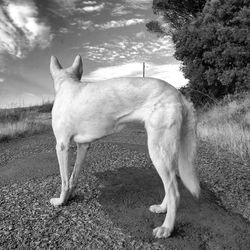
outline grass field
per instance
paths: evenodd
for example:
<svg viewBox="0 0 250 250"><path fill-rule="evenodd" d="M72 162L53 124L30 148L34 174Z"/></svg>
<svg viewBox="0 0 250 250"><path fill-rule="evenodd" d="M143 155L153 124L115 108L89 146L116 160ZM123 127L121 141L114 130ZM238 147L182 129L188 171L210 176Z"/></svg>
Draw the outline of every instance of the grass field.
<svg viewBox="0 0 250 250"><path fill-rule="evenodd" d="M201 139L210 142L214 145L224 148L241 157L242 160L248 162L250 159L250 95L249 93L242 96L230 98L230 97L225 98L224 100L205 111L200 110L198 117L198 134Z"/></svg>
<svg viewBox="0 0 250 250"><path fill-rule="evenodd" d="M18 108L4 109L0 109L0 141L5 141L14 138L32 134L51 128L51 117L50 113L52 108L52 103L43 103L45 104L34 106Z"/></svg>

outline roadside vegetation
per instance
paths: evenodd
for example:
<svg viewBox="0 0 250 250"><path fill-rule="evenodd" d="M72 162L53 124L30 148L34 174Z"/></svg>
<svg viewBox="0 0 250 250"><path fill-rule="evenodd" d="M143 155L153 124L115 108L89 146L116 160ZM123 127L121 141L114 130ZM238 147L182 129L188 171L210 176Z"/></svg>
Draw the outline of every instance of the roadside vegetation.
<svg viewBox="0 0 250 250"><path fill-rule="evenodd" d="M210 142L217 147L224 148L240 157L244 162L250 162L250 95L248 92L247 94L236 96L227 96L221 101L215 105L211 106L207 108L199 109L198 113L198 134L201 139Z"/></svg>
<svg viewBox="0 0 250 250"><path fill-rule="evenodd" d="M40 105L33 106L27 107L18 108L4 109L0 109L0 141L7 141L13 138L22 137L40 132L46 130L50 129L51 125L51 117L50 113L52 108L52 103L47 102Z"/></svg>

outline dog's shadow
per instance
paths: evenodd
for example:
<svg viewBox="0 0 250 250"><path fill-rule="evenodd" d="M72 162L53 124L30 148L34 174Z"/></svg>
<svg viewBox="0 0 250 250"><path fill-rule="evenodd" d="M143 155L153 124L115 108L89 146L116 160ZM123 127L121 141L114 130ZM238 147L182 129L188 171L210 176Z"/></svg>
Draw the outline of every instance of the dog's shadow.
<svg viewBox="0 0 250 250"><path fill-rule="evenodd" d="M96 172L92 173L96 177L95 186L98 189L95 196L100 204L102 209L108 216L115 227L120 229L124 233L137 242L145 242L150 244L170 244L178 249L226 249L237 248L236 238L243 233L245 233L243 219L236 215L229 213L222 207L218 205L219 201L203 182L202 184L202 191L199 200L195 200L177 177L180 196L180 204L177 213L175 226L170 238L158 240L152 234L153 229L163 224L166 214L154 214L149 211L149 206L153 204L159 204L162 200L164 196L164 192L163 185L160 178L152 164L149 164L145 167L123 167L110 170ZM86 197L87 193L80 192L75 199L79 202L89 199L92 195L90 192L90 197Z"/></svg>
<svg viewBox="0 0 250 250"><path fill-rule="evenodd" d="M215 249L228 249L231 245L236 246L235 239L239 233L244 231L241 226L242 220L239 216L233 216L217 204L216 197L210 192L206 186L202 185L202 191L200 200L196 201L178 178L178 183L181 200L177 213L175 226L170 238L158 240L153 237L152 233L153 229L163 223L166 214L154 214L149 211L149 206L153 204L159 204L162 200L164 196L164 192L163 185L156 171L151 164L145 168L137 167L126 167L93 173L98 178L99 190L97 198L102 208L116 228L121 229L123 233L130 236L130 239L151 244L170 244L179 249L210 249L209 245L219 247ZM77 198L80 200L87 200L83 195ZM238 225L237 229L232 229L232 223ZM241 228L241 231L236 231Z"/></svg>
<svg viewBox="0 0 250 250"><path fill-rule="evenodd" d="M107 212L114 225L122 229L122 230L135 238L148 242L154 241L154 238L152 234L152 230L163 223L166 214L154 214L149 211L149 206L153 204L160 204L164 196L164 192L163 185L157 173L152 167L144 168L131 167L127 168L124 167L111 171L100 172L95 174L100 181L101 185L101 194L99 197L99 201L105 212ZM181 227L176 226L172 236L181 235L183 234ZM183 186L179 185L182 193L183 193ZM191 200L192 199L191 195L187 194Z"/></svg>

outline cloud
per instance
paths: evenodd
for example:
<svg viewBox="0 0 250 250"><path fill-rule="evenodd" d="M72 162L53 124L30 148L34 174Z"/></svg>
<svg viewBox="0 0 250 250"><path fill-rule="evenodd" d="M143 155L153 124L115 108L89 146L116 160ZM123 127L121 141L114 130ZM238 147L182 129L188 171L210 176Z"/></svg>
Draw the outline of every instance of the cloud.
<svg viewBox="0 0 250 250"><path fill-rule="evenodd" d="M175 64L155 65L150 65L146 66L146 76L152 77L156 78L161 79L169 83L174 86L174 87L179 88L187 84L189 82L188 81L184 76L180 69L180 64ZM148 71L147 69L148 66Z"/></svg>
<svg viewBox="0 0 250 250"><path fill-rule="evenodd" d="M121 20L117 20L119 21L113 20L108 22L104 24L95 24L94 27L99 29L101 30L105 30L113 28L117 28L122 27L134 25L142 23L145 23L147 20L139 18L133 18L135 19Z"/></svg>
<svg viewBox="0 0 250 250"><path fill-rule="evenodd" d="M67 18L70 16L75 16L76 14L89 13L95 12L99 12L105 7L105 3L98 4L98 2L96 1L91 1L71 0L52 0L57 4L57 8L49 9L49 11L56 15L61 17L63 18Z"/></svg>
<svg viewBox="0 0 250 250"><path fill-rule="evenodd" d="M59 29L59 33L66 34L70 33L70 30L68 28L64 27L63 27Z"/></svg>
<svg viewBox="0 0 250 250"><path fill-rule="evenodd" d="M66 10L72 10L76 8L76 4L80 1L78 0L54 0L60 7Z"/></svg>
<svg viewBox="0 0 250 250"><path fill-rule="evenodd" d="M152 7L152 0L123 0L122 3L116 3L111 12L111 15L114 16L120 16L124 15L131 14L133 13L135 9L138 10L146 10ZM140 15L139 13L136 15Z"/></svg>
<svg viewBox="0 0 250 250"><path fill-rule="evenodd" d="M90 20L85 21L78 18L75 18L73 22L70 24L73 26L77 26L78 29L87 30L95 31L94 30L94 22Z"/></svg>
<svg viewBox="0 0 250 250"><path fill-rule="evenodd" d="M4 82L5 79L4 78L0 78L0 83Z"/></svg>
<svg viewBox="0 0 250 250"><path fill-rule="evenodd" d="M140 18L135 18L133 19L114 20L112 20L103 24L97 24L90 20L85 21L81 20L77 20L75 19L73 23L70 24L73 25L77 25L78 27L79 28L85 30L89 30L93 31L97 29L102 30L106 30L114 28L118 28L130 26L142 23L145 23L147 20Z"/></svg>
<svg viewBox="0 0 250 250"><path fill-rule="evenodd" d="M89 5L93 5L98 3L95 1L83 1L84 4Z"/></svg>
<svg viewBox="0 0 250 250"><path fill-rule="evenodd" d="M136 33L136 37L139 38L145 38L146 36L145 32L141 31L143 32L140 32Z"/></svg>
<svg viewBox="0 0 250 250"><path fill-rule="evenodd" d="M130 10L123 4L118 4L120 3L116 4L112 11L111 10L111 15L114 16L120 16L130 14L132 13L132 10Z"/></svg>
<svg viewBox="0 0 250 250"><path fill-rule="evenodd" d="M83 21L80 23L81 27L81 29L85 30L90 29L92 29L94 24L92 21L88 20L89 21Z"/></svg>
<svg viewBox="0 0 250 250"><path fill-rule="evenodd" d="M92 81L96 81L101 80L113 78L125 76L133 76L131 75L137 76L139 73L142 66L138 63L130 63L126 64L118 66L113 66L100 68L94 71L88 75L84 77L84 79Z"/></svg>
<svg viewBox="0 0 250 250"><path fill-rule="evenodd" d="M135 0L137 1L133 0L124 0L125 7L126 6L130 8L136 9L140 9L144 10L148 9L152 6L152 2L154 1L150 0Z"/></svg>
<svg viewBox="0 0 250 250"><path fill-rule="evenodd" d="M154 58L165 58L173 55L174 49L173 44L169 38L150 39L149 37L147 41L142 37L132 40L127 37L120 37L120 38L106 42L96 45L88 43L83 44L83 50L84 57L90 60L97 62L109 64L118 63L141 61L150 61Z"/></svg>
<svg viewBox="0 0 250 250"><path fill-rule="evenodd" d="M119 77L142 77L142 63L128 63L118 66L102 67L92 72L84 77L84 80L89 81L96 81ZM152 77L157 78L165 81L171 84L177 88L184 86L189 80L185 79L180 69L180 64L165 64L161 65L153 64L146 64L146 77Z"/></svg>
<svg viewBox="0 0 250 250"><path fill-rule="evenodd" d="M51 12L53 15L61 18L69 18L67 17L71 15L74 14L77 8L78 3L79 5L79 0L55 0L51 1L45 1L48 3L44 3L47 5L49 3L48 8L47 6L47 11ZM31 1L38 1L36 0L28 0ZM25 0L23 1L28 1L26 0Z"/></svg>
<svg viewBox="0 0 250 250"><path fill-rule="evenodd" d="M27 52L32 50L36 47L43 49L49 46L52 39L51 31L49 26L39 20L37 8L33 1L23 1L21 2L10 2L5 6L0 6L0 54L7 53L20 58L25 56Z"/></svg>
<svg viewBox="0 0 250 250"><path fill-rule="evenodd" d="M99 12L104 8L105 4L103 2L102 4L90 6L86 6L81 8L82 9L78 9L78 10L82 10L84 12ZM90 3L89 1L88 3Z"/></svg>

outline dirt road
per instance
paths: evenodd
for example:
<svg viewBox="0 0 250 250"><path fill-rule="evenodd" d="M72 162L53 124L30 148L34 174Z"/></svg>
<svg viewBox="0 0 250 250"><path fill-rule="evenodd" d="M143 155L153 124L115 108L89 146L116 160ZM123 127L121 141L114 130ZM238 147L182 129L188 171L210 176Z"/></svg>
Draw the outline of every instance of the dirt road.
<svg viewBox="0 0 250 250"><path fill-rule="evenodd" d="M147 154L145 134L141 128L134 126L130 132L126 130L120 134L109 137L94 143L89 150L83 169L76 195L65 207L53 208L49 203L49 199L60 193L60 181L57 161L54 148L56 143L51 132L26 138L13 140L8 143L0 143L0 249L146 249L209 249L213 250L226 249L250 249L250 224L240 216L226 210L218 205L217 199L213 193L206 188L208 184L202 183L202 194L199 201L195 201L179 181L181 200L174 232L169 239L154 239L152 235L153 228L161 224L165 215L150 214L148 207L153 204L160 202L163 196L163 188L160 180L149 159ZM72 146L70 161L72 166L74 159L74 146Z"/></svg>

